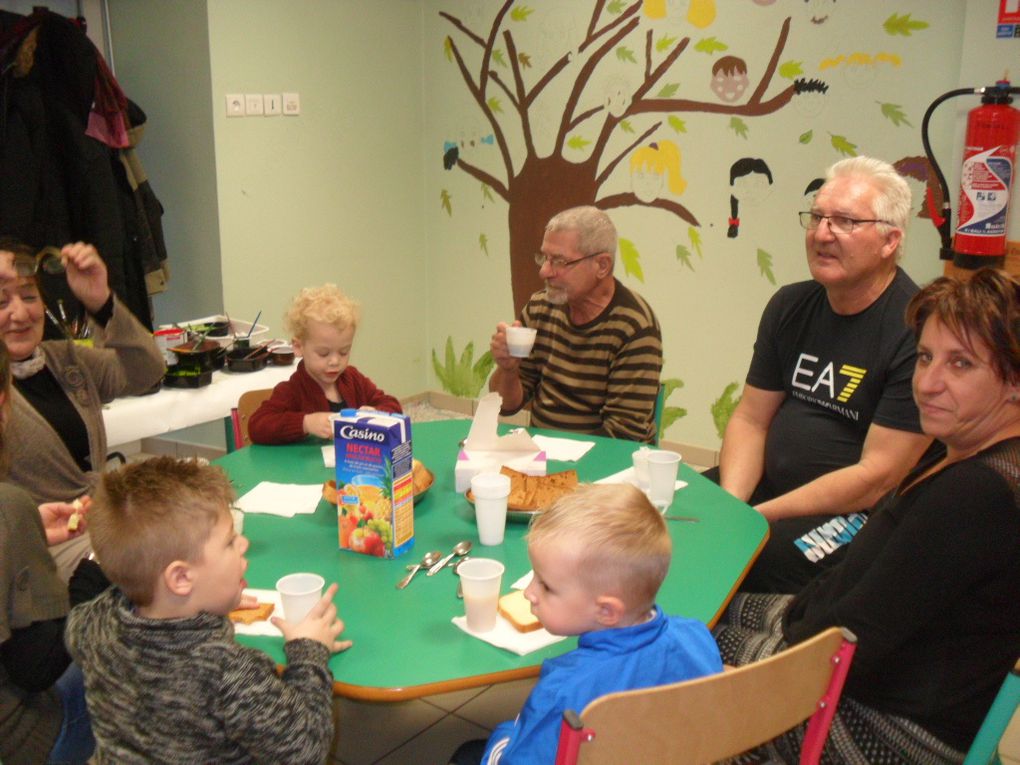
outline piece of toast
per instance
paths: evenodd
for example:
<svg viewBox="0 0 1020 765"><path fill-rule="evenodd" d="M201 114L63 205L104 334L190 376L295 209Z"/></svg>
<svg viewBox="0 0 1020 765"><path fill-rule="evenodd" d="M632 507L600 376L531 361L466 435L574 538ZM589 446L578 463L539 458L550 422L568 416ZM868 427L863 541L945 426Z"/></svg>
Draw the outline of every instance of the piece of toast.
<svg viewBox="0 0 1020 765"><path fill-rule="evenodd" d="M275 608L275 604L271 603L264 603L260 602L255 608L249 608L237 609L230 611L228 615L231 621L237 622L249 625L255 622L268 620Z"/></svg>
<svg viewBox="0 0 1020 765"><path fill-rule="evenodd" d="M518 510L540 510L546 508L562 496L576 488L579 482L576 470L568 470L547 475L537 476L528 475L504 466L500 472L511 478L511 491L508 501L508 507Z"/></svg>
<svg viewBox="0 0 1020 765"><path fill-rule="evenodd" d="M522 590L515 590L501 597L498 602L498 611L517 631L525 633L540 629L542 625L538 618L531 613L531 607Z"/></svg>

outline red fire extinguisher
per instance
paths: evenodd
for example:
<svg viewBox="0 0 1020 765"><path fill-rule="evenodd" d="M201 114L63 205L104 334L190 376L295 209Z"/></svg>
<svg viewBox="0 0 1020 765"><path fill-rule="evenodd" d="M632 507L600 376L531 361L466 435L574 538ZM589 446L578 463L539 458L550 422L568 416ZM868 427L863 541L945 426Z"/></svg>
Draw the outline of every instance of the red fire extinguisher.
<svg viewBox="0 0 1020 765"><path fill-rule="evenodd" d="M1000 80L994 86L954 90L942 95L929 107L922 124L922 138L927 156L941 185L944 199L942 215L931 209L932 218L942 238L941 258L952 259L957 266L971 269L983 266L1002 266L1005 258L1009 200L1014 175L1017 143L1020 139L1020 112L1011 106L1013 93L1020 93L1020 88L1010 87L1009 80ZM928 123L932 113L939 104L955 96L976 94L982 96L982 105L969 111L965 143L955 240L951 240L951 214L947 184L931 152L927 134ZM932 206L930 191L927 203Z"/></svg>

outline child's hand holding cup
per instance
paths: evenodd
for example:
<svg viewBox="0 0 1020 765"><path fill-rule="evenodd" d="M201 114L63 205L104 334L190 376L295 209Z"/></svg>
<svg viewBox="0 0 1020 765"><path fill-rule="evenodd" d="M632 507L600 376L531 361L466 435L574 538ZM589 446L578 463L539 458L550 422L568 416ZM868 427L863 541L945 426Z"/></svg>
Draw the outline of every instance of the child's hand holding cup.
<svg viewBox="0 0 1020 765"><path fill-rule="evenodd" d="M276 583L283 608L283 618L275 616L270 620L283 633L285 641L306 638L322 643L333 653L345 650L352 645L352 641L339 641L335 639L344 631L344 623L337 616L336 606L332 601L338 589L338 584L332 583L323 595L324 579L319 575L308 573L298 573L284 576Z"/></svg>

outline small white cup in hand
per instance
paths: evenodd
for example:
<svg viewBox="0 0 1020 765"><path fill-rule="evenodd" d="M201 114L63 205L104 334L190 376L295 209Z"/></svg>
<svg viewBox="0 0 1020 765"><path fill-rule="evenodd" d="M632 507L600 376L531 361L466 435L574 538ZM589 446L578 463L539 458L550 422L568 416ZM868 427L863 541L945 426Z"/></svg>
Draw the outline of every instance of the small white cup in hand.
<svg viewBox="0 0 1020 765"><path fill-rule="evenodd" d="M678 452L663 450L653 450L647 454L647 463L649 479L649 499L660 511L665 512L672 503L674 495L676 482L681 456Z"/></svg>
<svg viewBox="0 0 1020 765"><path fill-rule="evenodd" d="M480 543L485 546L500 545L504 539L508 499L511 487L510 477L500 473L492 472L483 472L471 477L471 489L474 499L476 520Z"/></svg>
<svg viewBox="0 0 1020 765"><path fill-rule="evenodd" d="M457 572L461 580L468 628L475 632L487 632L495 628L498 614L498 603L501 585L501 579L505 569L503 564L495 560L482 558L469 558L460 563Z"/></svg>
<svg viewBox="0 0 1020 765"><path fill-rule="evenodd" d="M308 613L321 598L325 582L324 578L314 573L295 573L284 576L277 581L276 588L280 595L284 619L291 624L296 624L302 621Z"/></svg>
<svg viewBox="0 0 1020 765"><path fill-rule="evenodd" d="M537 334L537 329L519 326L507 326L506 331L506 336L509 354L513 357L518 358L527 358L531 353Z"/></svg>

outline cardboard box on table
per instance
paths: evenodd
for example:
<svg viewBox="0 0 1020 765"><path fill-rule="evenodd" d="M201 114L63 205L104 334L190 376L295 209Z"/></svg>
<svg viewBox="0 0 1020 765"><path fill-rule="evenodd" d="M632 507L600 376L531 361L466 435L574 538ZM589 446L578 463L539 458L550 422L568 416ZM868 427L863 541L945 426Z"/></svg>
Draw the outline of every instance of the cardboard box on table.
<svg viewBox="0 0 1020 765"><path fill-rule="evenodd" d="M502 436L497 435L498 416L503 401L498 393L491 392L479 400L469 433L458 456L455 468L455 491L466 492L470 487L471 477L482 472L497 472L503 465L530 475L545 475L547 471L546 453L540 449L524 429L519 429Z"/></svg>
<svg viewBox="0 0 1020 765"><path fill-rule="evenodd" d="M333 419L338 507L339 545L342 549L378 557L393 558L407 551L413 545L414 533L411 424L408 416L374 411L344 410Z"/></svg>

